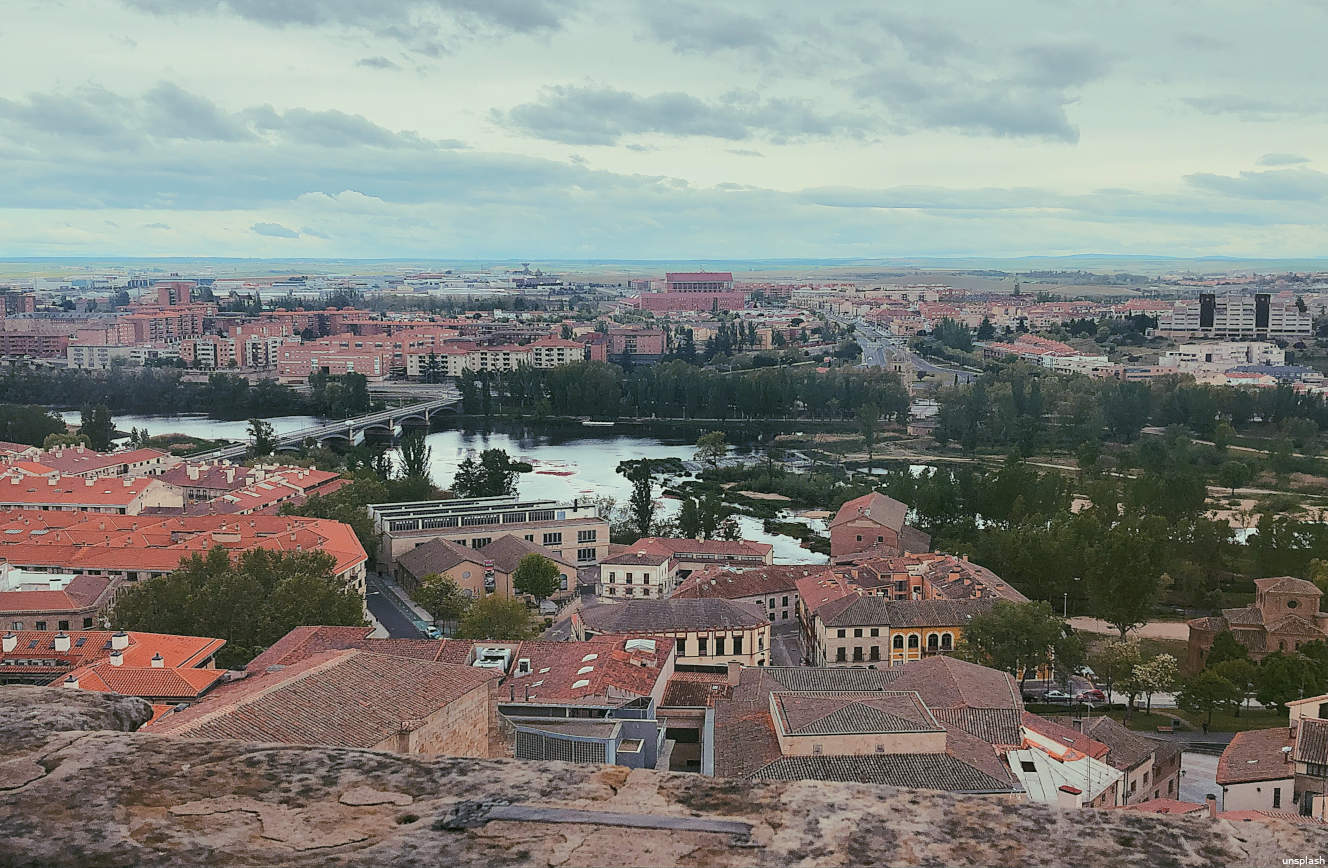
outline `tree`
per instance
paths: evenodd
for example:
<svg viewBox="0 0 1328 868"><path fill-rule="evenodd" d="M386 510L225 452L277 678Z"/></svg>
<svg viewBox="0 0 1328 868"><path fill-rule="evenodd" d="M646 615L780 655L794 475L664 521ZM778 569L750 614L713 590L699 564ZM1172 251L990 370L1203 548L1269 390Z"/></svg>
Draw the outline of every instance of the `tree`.
<svg viewBox="0 0 1328 868"><path fill-rule="evenodd" d="M1165 693L1174 690L1180 676L1179 667L1176 659L1173 655L1162 653L1134 667L1133 678L1143 692L1146 698L1146 711L1151 714L1151 701L1154 693Z"/></svg>
<svg viewBox="0 0 1328 868"><path fill-rule="evenodd" d="M123 587L117 595L109 620L116 629L225 638L227 644L217 655L217 664L228 668L241 666L297 626L313 624L363 626L363 599L358 591L334 574L335 559L322 551L282 552L261 548L241 552L233 561L227 549L218 546L205 554L194 554L165 576Z"/></svg>
<svg viewBox="0 0 1328 868"><path fill-rule="evenodd" d="M1214 712L1229 707L1238 707L1243 698L1243 693L1238 686L1211 669L1205 669L1192 678L1186 680L1177 696L1178 705L1187 711L1206 715L1204 724L1205 732L1211 725Z"/></svg>
<svg viewBox="0 0 1328 868"><path fill-rule="evenodd" d="M106 405L100 404L94 407L85 406L81 412L80 434L87 436L90 448L100 452L108 451L111 447L115 431L114 424L109 410Z"/></svg>
<svg viewBox="0 0 1328 868"><path fill-rule="evenodd" d="M468 454L458 467L451 489L458 497L490 497L510 495L516 493L516 481L519 473L530 469L528 465L512 461L505 451L500 449L485 449L477 458L472 454Z"/></svg>
<svg viewBox="0 0 1328 868"><path fill-rule="evenodd" d="M1235 685L1241 692L1242 702L1235 707L1235 715L1240 716L1241 706L1254 690L1258 674L1258 668L1253 662L1245 658L1235 658L1225 660L1209 668Z"/></svg>
<svg viewBox="0 0 1328 868"><path fill-rule="evenodd" d="M875 442L881 414L878 406L873 403L867 403L858 408L857 421L867 455L867 474L872 475Z"/></svg>
<svg viewBox="0 0 1328 868"><path fill-rule="evenodd" d="M617 469L633 484L628 506L632 521L638 534L642 537L651 535L654 522L656 508L653 496L652 476L648 462L622 462Z"/></svg>
<svg viewBox="0 0 1328 868"><path fill-rule="evenodd" d="M459 625L456 634L457 638L509 641L518 641L531 638L534 633L528 608L521 600L511 599L491 593L473 603Z"/></svg>
<svg viewBox="0 0 1328 868"><path fill-rule="evenodd" d="M249 450L251 457L260 457L271 454L276 450L277 442L273 426L263 419L254 418L249 420L248 431L251 442Z"/></svg>
<svg viewBox="0 0 1328 868"><path fill-rule="evenodd" d="M1255 685L1257 701L1266 706L1275 706L1278 712L1285 714L1287 701L1322 692L1320 684L1321 680L1318 668L1305 656L1295 653L1286 653L1278 651L1268 655L1259 662Z"/></svg>
<svg viewBox="0 0 1328 868"><path fill-rule="evenodd" d="M701 537L702 531L702 522L699 505L696 499L692 497L684 497L681 503L678 520L678 529L681 536L686 538L697 539Z"/></svg>
<svg viewBox="0 0 1328 868"><path fill-rule="evenodd" d="M1234 497L1236 488L1243 486L1249 482L1252 472L1248 464L1238 460L1230 460L1220 465L1218 469L1218 476L1223 486L1228 487Z"/></svg>
<svg viewBox="0 0 1328 868"><path fill-rule="evenodd" d="M40 446L51 436L66 436L66 425L60 417L43 407L28 405L0 404L0 440Z"/></svg>
<svg viewBox="0 0 1328 868"><path fill-rule="evenodd" d="M463 618L471 605L471 601L452 578L446 574L431 574L424 577L411 594L413 600L431 614L437 621L457 621Z"/></svg>
<svg viewBox="0 0 1328 868"><path fill-rule="evenodd" d="M1206 667L1214 667L1229 660L1243 660L1248 659L1248 648L1237 641L1231 630L1223 630L1217 633L1204 661Z"/></svg>
<svg viewBox="0 0 1328 868"><path fill-rule="evenodd" d="M1160 572L1169 545L1168 521L1160 516L1139 516L1123 520L1105 529L1086 562L1085 576L1092 613L1115 627L1123 640L1130 629L1148 621L1171 578Z"/></svg>
<svg viewBox="0 0 1328 868"><path fill-rule="evenodd" d="M1007 672L1019 679L1021 684L1038 669L1049 664L1057 646L1065 636L1065 624L1047 602L1015 603L999 599L989 611L973 616L964 631L959 650L960 656L977 663Z"/></svg>
<svg viewBox="0 0 1328 868"><path fill-rule="evenodd" d="M727 455L728 445L726 437L723 431L713 431L699 437L693 457L698 461L709 464L712 470L717 469L719 461Z"/></svg>
<svg viewBox="0 0 1328 868"><path fill-rule="evenodd" d="M1122 639L1103 643L1092 657L1092 668L1106 681L1109 691L1118 691L1128 696L1127 714L1133 707L1134 698L1141 692L1138 684L1134 679L1135 671L1144 661L1138 642L1134 640Z"/></svg>
<svg viewBox="0 0 1328 868"><path fill-rule="evenodd" d="M429 481L432 452L431 447L427 445L424 433L420 431L413 431L405 435L400 442L401 474L404 478L411 479Z"/></svg>
<svg viewBox="0 0 1328 868"><path fill-rule="evenodd" d="M530 595L538 600L544 600L560 590L561 576L558 566L551 559L536 553L531 553L522 558L513 574L513 585L518 592Z"/></svg>
<svg viewBox="0 0 1328 868"><path fill-rule="evenodd" d="M976 335L977 340L982 341L991 340L995 335L995 328L989 317L984 316L977 330Z"/></svg>

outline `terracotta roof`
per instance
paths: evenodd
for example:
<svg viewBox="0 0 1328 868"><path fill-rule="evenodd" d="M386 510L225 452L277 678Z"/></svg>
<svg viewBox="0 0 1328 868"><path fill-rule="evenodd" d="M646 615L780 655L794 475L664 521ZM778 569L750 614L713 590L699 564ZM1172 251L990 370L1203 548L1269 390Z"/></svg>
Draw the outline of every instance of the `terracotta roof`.
<svg viewBox="0 0 1328 868"><path fill-rule="evenodd" d="M1288 726L1256 730L1237 733L1219 758L1215 781L1220 785L1267 780L1274 780L1294 777L1295 765L1287 761L1283 748L1294 747L1294 740L1289 734Z"/></svg>
<svg viewBox="0 0 1328 868"><path fill-rule="evenodd" d="M432 661L439 659L446 640L370 638L373 628L336 626L301 626L293 629L250 662L245 669L252 673L259 673L274 665L289 666L326 651L356 649L377 653Z"/></svg>
<svg viewBox="0 0 1328 868"><path fill-rule="evenodd" d="M1128 771L1159 751L1163 743L1130 730L1116 720L1103 716L1082 719L1082 727L1090 737L1108 746L1109 752L1105 760L1112 767L1122 771ZM1053 719L1072 728L1076 725L1076 719L1062 716Z"/></svg>
<svg viewBox="0 0 1328 868"><path fill-rule="evenodd" d="M602 702L613 704L655 694L661 682L671 671L669 664L674 652L674 640L666 638L648 639L597 638L584 642L529 641L522 643L513 656L512 675L500 691L508 701L553 702ZM529 673L517 674L518 668L525 659L529 661Z"/></svg>
<svg viewBox="0 0 1328 868"><path fill-rule="evenodd" d="M873 691L864 693L827 693L777 692L772 694L774 709L780 716L786 733L794 736L915 732L938 732L944 730L927 710L915 692Z"/></svg>
<svg viewBox="0 0 1328 868"><path fill-rule="evenodd" d="M814 611L830 601L858 595L860 592L856 589L844 578L831 569L826 569L795 581L800 602L804 608Z"/></svg>
<svg viewBox="0 0 1328 868"><path fill-rule="evenodd" d="M104 576L80 575L69 581L62 590L17 590L0 592L0 613L40 612L45 613L77 612L92 605L110 590L112 578Z"/></svg>
<svg viewBox="0 0 1328 868"><path fill-rule="evenodd" d="M796 592L799 580L825 571L829 568L811 565L788 565L768 566L746 568L736 567L707 567L692 573L670 596L674 598L708 598L741 599L747 597Z"/></svg>
<svg viewBox="0 0 1328 868"><path fill-rule="evenodd" d="M67 507L105 507L126 508L150 489L163 488L165 484L153 477L104 477L58 476L46 477L32 476L12 471L0 476L0 506L18 508L49 504Z"/></svg>
<svg viewBox="0 0 1328 868"><path fill-rule="evenodd" d="M1024 727L1052 741L1064 746L1066 752L1072 752L1103 761L1110 750L1110 746L1085 734L1072 726L1068 726L1059 721L1047 718L1025 711L1021 717L1021 722Z"/></svg>
<svg viewBox="0 0 1328 868"><path fill-rule="evenodd" d="M757 780L816 780L858 782L903 787L966 793L991 793L1012 792L1014 788L1011 783L992 776L947 753L913 753L908 754L835 755L825 756L785 756L774 760L750 776Z"/></svg>
<svg viewBox="0 0 1328 868"><path fill-rule="evenodd" d="M649 565L656 566L666 564L673 556L666 551L644 550L626 551L610 556L599 561L600 565Z"/></svg>
<svg viewBox="0 0 1328 868"><path fill-rule="evenodd" d="M579 614L586 627L598 633L642 633L756 627L769 623L762 613L750 605L721 599L643 600L625 601L582 608Z"/></svg>
<svg viewBox="0 0 1328 868"><path fill-rule="evenodd" d="M1310 718L1301 720L1298 728L1294 753L1294 759L1301 762L1320 764L1328 764L1328 721Z"/></svg>
<svg viewBox="0 0 1328 868"><path fill-rule="evenodd" d="M372 749L400 731L403 722L417 724L476 688L482 689L495 675L492 671L352 650L319 653L293 666L221 685L195 706L161 717L152 730L192 738L225 738L297 744L321 744Z"/></svg>
<svg viewBox="0 0 1328 868"><path fill-rule="evenodd" d="M107 661L70 672L69 676L77 679L81 689L135 696L164 698L178 700L194 700L227 675L224 669L145 667L115 666Z"/></svg>
<svg viewBox="0 0 1328 868"><path fill-rule="evenodd" d="M482 564L482 560L474 550L445 539L437 538L424 543L397 557L396 562L414 576L418 578L433 574L441 574L466 561Z"/></svg>
<svg viewBox="0 0 1328 868"><path fill-rule="evenodd" d="M1313 583L1305 580L1289 576L1256 579L1254 582L1259 592L1269 592L1303 594L1322 596L1322 591Z"/></svg>
<svg viewBox="0 0 1328 868"><path fill-rule="evenodd" d="M15 636L17 640L15 650L8 653L0 652L0 661L4 661L4 672L31 674L38 673L62 676L74 669L108 659L112 650L113 631L88 631L72 630L65 633L70 643L69 651L57 651L54 646L59 633L47 631L19 631L5 634ZM150 667L154 656L160 654L165 668L200 667L225 645L225 640L211 638L127 631L128 645L122 652L122 664L127 667ZM15 660L57 661L57 665L14 665Z"/></svg>
<svg viewBox="0 0 1328 868"><path fill-rule="evenodd" d="M1222 610L1223 617L1230 625L1262 625L1264 621L1263 611L1253 606L1228 609Z"/></svg>
<svg viewBox="0 0 1328 868"><path fill-rule="evenodd" d="M59 447L41 453L37 460L41 463L56 469L63 473L76 475L95 472L120 465L156 461L176 460L168 453L154 449L136 449L120 452L101 453L88 448L70 447Z"/></svg>
<svg viewBox="0 0 1328 868"><path fill-rule="evenodd" d="M1180 815L1198 813L1206 811L1206 804L1196 803L1164 798L1157 798L1130 805L1107 806L1109 809L1148 813Z"/></svg>
<svg viewBox="0 0 1328 868"><path fill-rule="evenodd" d="M886 625L894 627L933 627L964 626L975 615L989 611L996 602L995 598L959 600L891 600L877 596L864 596L833 601L814 611L827 627L839 627L873 625Z"/></svg>
<svg viewBox="0 0 1328 868"><path fill-rule="evenodd" d="M670 678L660 705L664 707L710 707L715 705L717 701L732 698L732 686L728 683L726 675L714 674L702 672L675 672Z"/></svg>
<svg viewBox="0 0 1328 868"><path fill-rule="evenodd" d="M537 554L563 566L572 566L558 552L511 534L505 534L496 538L475 552L481 560L492 560L497 571L505 573L513 573L523 558L531 554Z"/></svg>
<svg viewBox="0 0 1328 868"><path fill-rule="evenodd" d="M844 523L865 517L875 522L892 528L898 532L904 527L908 510L906 505L877 491L847 501L843 504L829 523L829 527L833 528Z"/></svg>

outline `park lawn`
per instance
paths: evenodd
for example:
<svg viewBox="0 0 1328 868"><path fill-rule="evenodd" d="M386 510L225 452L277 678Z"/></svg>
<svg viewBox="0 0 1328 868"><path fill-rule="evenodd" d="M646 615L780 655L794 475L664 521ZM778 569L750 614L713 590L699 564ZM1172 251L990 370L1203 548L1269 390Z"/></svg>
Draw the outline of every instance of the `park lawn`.
<svg viewBox="0 0 1328 868"><path fill-rule="evenodd" d="M1183 723L1175 731L1200 732L1202 716L1176 709L1156 709L1150 714L1139 704L1128 721L1124 721L1124 711L1123 707L1095 708L1091 712L1093 716L1107 716L1124 723L1131 730L1148 733L1156 733L1159 726L1170 726L1173 719L1180 719ZM1242 709L1239 718L1229 712L1214 713L1209 732L1236 732L1277 727L1287 725L1287 716L1268 709L1254 707ZM1056 715L1083 714L1083 708L1049 704L1029 704L1028 711L1043 715Z"/></svg>
<svg viewBox="0 0 1328 868"><path fill-rule="evenodd" d="M1279 713L1274 710L1263 708L1243 708L1238 718L1230 711L1214 712L1210 732L1239 732L1248 730L1263 729L1288 725L1288 715ZM1196 716L1197 721L1203 719Z"/></svg>

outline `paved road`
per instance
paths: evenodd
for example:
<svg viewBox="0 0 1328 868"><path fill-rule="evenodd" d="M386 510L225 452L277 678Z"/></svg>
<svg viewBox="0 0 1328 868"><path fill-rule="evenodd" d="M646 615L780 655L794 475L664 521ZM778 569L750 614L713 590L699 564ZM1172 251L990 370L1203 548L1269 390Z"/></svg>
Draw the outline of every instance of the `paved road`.
<svg viewBox="0 0 1328 868"><path fill-rule="evenodd" d="M799 666L802 662L802 652L797 624L794 620L784 622L776 622L772 627L771 654L771 664L775 666Z"/></svg>
<svg viewBox="0 0 1328 868"><path fill-rule="evenodd" d="M390 638L423 638L423 634L415 627L414 619L394 603L390 593L382 589L373 573L367 575L366 604L371 613L387 631Z"/></svg>
<svg viewBox="0 0 1328 868"><path fill-rule="evenodd" d="M1207 794L1211 793L1217 796L1221 810L1222 791L1215 781L1218 760L1217 756L1185 750L1182 754L1179 800L1203 804Z"/></svg>
<svg viewBox="0 0 1328 868"><path fill-rule="evenodd" d="M959 383L969 383L977 376L971 372L937 365L909 349L904 340L888 336L859 320L855 332L856 339L863 350L863 364L873 367L883 367L888 365L892 356L903 356L909 364L919 370L944 377L957 378Z"/></svg>

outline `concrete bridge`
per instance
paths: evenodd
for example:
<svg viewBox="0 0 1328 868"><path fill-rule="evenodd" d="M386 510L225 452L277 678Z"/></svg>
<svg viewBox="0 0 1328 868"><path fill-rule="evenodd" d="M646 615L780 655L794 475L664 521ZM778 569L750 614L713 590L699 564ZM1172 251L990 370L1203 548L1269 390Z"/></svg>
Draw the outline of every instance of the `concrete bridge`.
<svg viewBox="0 0 1328 868"><path fill-rule="evenodd" d="M434 414L447 411L456 412L460 399L459 395L451 394L443 397L342 420L338 420L276 435L277 451L298 449L307 442L312 441L321 445L338 441L352 445L360 443L371 431L390 438L400 433L404 425L413 424L426 427ZM246 456L250 445L242 443L190 456L190 460L234 460Z"/></svg>

